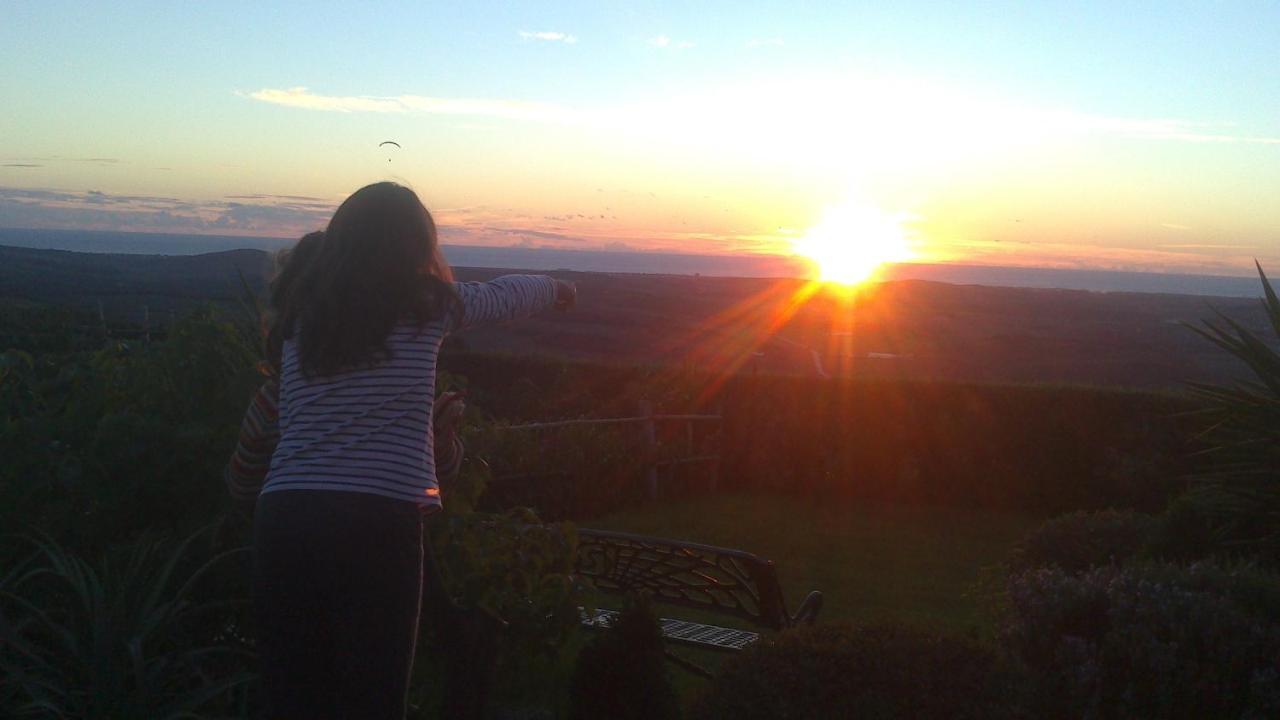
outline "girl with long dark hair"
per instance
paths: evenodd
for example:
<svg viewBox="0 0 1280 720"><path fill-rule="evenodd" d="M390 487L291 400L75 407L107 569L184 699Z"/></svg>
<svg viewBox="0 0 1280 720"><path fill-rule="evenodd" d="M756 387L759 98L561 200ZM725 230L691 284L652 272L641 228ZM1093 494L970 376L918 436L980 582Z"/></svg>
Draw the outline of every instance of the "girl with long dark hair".
<svg viewBox="0 0 1280 720"><path fill-rule="evenodd" d="M379 183L358 190L339 207L322 236L287 262L273 284L271 348L279 348L279 438L254 516L254 595L265 700L269 718L403 718L416 639L422 584L424 514L440 509L431 427L436 365L441 343L446 334L476 324L524 317L551 306L567 309L577 297L572 285L543 276L507 275L485 283L456 283L440 253L433 219L412 191L393 183Z"/></svg>

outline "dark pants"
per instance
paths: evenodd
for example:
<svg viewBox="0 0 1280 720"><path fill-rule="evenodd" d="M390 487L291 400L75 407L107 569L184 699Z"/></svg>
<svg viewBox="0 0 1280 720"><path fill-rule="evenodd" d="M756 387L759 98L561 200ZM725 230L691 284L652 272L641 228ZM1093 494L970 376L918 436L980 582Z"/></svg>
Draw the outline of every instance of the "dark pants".
<svg viewBox="0 0 1280 720"><path fill-rule="evenodd" d="M422 513L413 503L362 493L331 491L288 490L260 495L254 521L254 598L263 690L268 719L279 720L334 718L402 719L405 714L408 683L415 649L422 586L423 552Z"/></svg>

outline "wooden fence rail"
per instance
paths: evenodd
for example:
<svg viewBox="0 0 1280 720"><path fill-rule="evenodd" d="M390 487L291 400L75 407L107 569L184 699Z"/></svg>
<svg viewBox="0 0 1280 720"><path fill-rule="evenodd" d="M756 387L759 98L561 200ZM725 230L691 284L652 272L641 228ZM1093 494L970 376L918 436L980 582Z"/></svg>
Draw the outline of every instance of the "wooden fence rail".
<svg viewBox="0 0 1280 720"><path fill-rule="evenodd" d="M644 479L647 497L652 500L658 497L658 468L700 463L709 463L708 486L711 491L715 491L721 456L717 453L695 455L693 426L694 422L723 422L722 414L656 414L648 401L640 401L638 415L634 417L610 418L585 418L502 426L495 429L507 431L522 431L541 430L574 426L639 424L639 437L644 465ZM656 427L657 422L685 422L688 456L663 460L658 459L658 447Z"/></svg>
<svg viewBox="0 0 1280 720"><path fill-rule="evenodd" d="M665 421L711 421L718 422L722 420L721 415L677 415L656 414L652 415L620 418L586 418L502 426L495 427L500 430L529 430L554 428L578 425L592 425L625 424Z"/></svg>

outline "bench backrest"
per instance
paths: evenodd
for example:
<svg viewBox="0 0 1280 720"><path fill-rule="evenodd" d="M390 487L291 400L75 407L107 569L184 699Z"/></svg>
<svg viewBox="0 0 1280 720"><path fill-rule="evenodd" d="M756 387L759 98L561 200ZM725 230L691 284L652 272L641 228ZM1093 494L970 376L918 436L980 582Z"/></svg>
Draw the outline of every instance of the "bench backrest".
<svg viewBox="0 0 1280 720"><path fill-rule="evenodd" d="M580 528L576 572L590 579L599 591L614 594L648 592L654 602L730 615L763 627L780 630L791 624L772 562L743 551L652 537Z"/></svg>

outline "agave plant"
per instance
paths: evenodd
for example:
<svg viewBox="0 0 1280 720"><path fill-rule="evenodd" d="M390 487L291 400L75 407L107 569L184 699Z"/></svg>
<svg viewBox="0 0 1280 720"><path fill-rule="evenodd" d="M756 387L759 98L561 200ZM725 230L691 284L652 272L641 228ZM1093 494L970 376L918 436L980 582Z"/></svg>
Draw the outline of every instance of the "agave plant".
<svg viewBox="0 0 1280 720"><path fill-rule="evenodd" d="M1206 469L1188 497L1208 522L1214 539L1222 550L1254 555L1273 563L1280 560L1280 354L1273 345L1231 318L1219 313L1217 319L1191 328L1248 365L1255 378L1228 386L1192 384L1191 391L1205 403L1204 415L1210 420L1201 437L1210 444L1206 454ZM1266 295L1261 302L1276 340L1280 340L1280 301L1260 265L1256 266Z"/></svg>
<svg viewBox="0 0 1280 720"><path fill-rule="evenodd" d="M174 546L157 540L138 540L92 564L45 536L25 538L33 551L0 574L0 715L7 717L72 718L189 718L232 713L235 696L250 680L247 649L226 638L221 626L238 599L200 600L195 594L200 584L220 562L243 550L221 552L190 571L197 539L207 528Z"/></svg>

